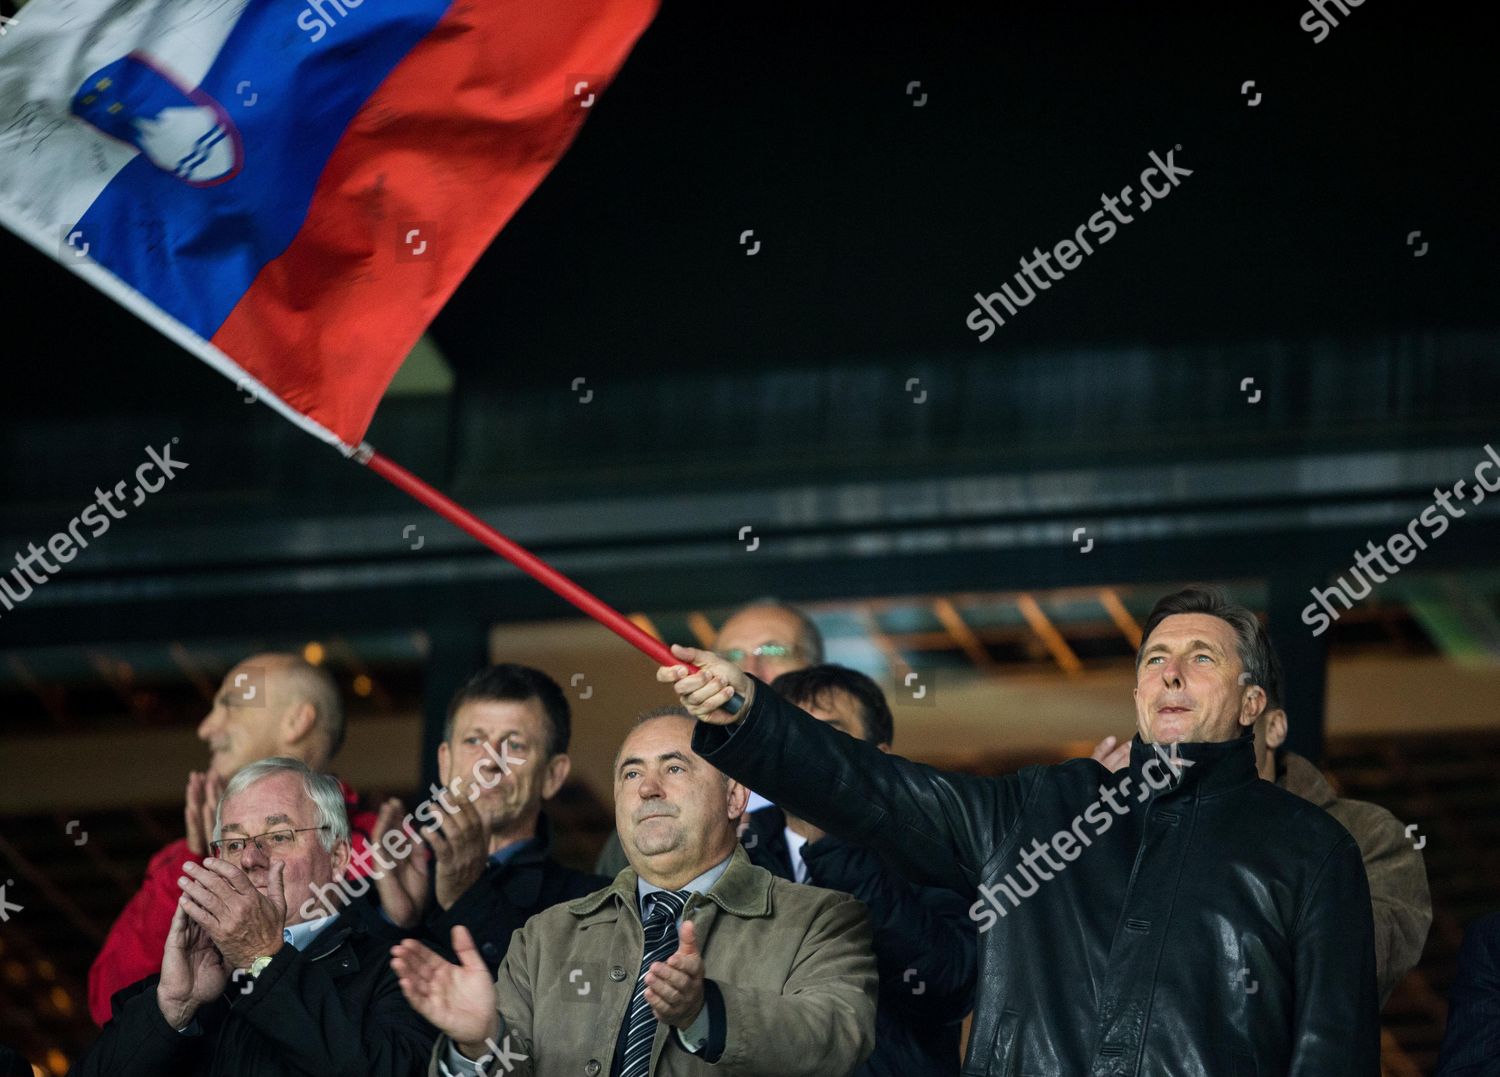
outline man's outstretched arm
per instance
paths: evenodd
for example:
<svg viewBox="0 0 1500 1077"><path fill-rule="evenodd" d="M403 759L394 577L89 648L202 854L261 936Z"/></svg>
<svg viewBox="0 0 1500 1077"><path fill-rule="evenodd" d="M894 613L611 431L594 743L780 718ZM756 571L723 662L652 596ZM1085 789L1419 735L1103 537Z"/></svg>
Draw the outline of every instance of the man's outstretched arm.
<svg viewBox="0 0 1500 1077"><path fill-rule="evenodd" d="M701 720L693 735L693 749L719 769L788 811L845 840L879 849L886 858L912 879L960 890L973 888L987 859L1019 816L1029 779L1017 775L996 779L946 773L890 754L824 725L714 653L674 646L677 657L700 666L701 672L691 673L686 665L660 667L657 680L673 684L684 706ZM736 691L746 699L737 716L721 709Z"/></svg>

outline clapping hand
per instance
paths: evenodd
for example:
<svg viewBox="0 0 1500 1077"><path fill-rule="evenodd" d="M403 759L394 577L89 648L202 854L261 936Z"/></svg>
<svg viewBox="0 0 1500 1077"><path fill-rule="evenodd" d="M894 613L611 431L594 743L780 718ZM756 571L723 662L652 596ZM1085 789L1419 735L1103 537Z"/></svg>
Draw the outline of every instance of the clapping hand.
<svg viewBox="0 0 1500 1077"><path fill-rule="evenodd" d="M375 884L382 909L394 924L404 929L413 927L419 920L428 896L428 865L425 851L418 841L405 857L397 858L392 869L375 872ZM392 798L382 803L371 839L372 846L383 846L388 832L401 828L405 808L399 799Z"/></svg>
<svg viewBox="0 0 1500 1077"><path fill-rule="evenodd" d="M500 1017L495 1005L494 979L477 950L468 929L460 925L452 928L451 941L460 964L448 962L428 947L413 939L404 940L392 948L391 966L409 1003L424 1018L450 1037L464 1055L471 1059L478 1059L487 1049L486 1040L493 1041L500 1035Z"/></svg>
<svg viewBox="0 0 1500 1077"><path fill-rule="evenodd" d="M223 859L209 858L201 865L189 863L184 865L184 877L178 880L184 894L182 909L210 936L231 969L247 968L257 957L274 955L284 944L283 930L286 922L286 902L284 888L285 861L272 859L268 872L268 895L263 895L240 868Z"/></svg>
<svg viewBox="0 0 1500 1077"><path fill-rule="evenodd" d="M172 1028L181 1029L190 1024L198 1008L211 1001L223 992L229 981L229 969L206 931L186 914L184 897L176 908L163 954L161 973L156 990L157 1000L163 1016Z"/></svg>
<svg viewBox="0 0 1500 1077"><path fill-rule="evenodd" d="M685 918L680 925L679 948L664 962L654 962L647 971L644 994L658 1021L680 1029L687 1029L698 1016L704 1004L704 966L697 945L695 924Z"/></svg>

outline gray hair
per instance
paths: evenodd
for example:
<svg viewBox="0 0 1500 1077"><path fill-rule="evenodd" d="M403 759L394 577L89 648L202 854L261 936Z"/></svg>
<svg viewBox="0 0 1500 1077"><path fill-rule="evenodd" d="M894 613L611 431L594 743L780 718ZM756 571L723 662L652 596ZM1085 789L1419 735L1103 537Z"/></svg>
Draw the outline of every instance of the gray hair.
<svg viewBox="0 0 1500 1077"><path fill-rule="evenodd" d="M319 832L319 839L326 851L331 851L338 841L349 842L350 828L342 788L335 778L312 770L302 761L291 757L279 756L261 759L240 769L229 781L216 807L213 840L220 840L223 804L232 796L241 793L262 779L278 773L295 773L301 777L304 790L315 806L318 824L323 828Z"/></svg>

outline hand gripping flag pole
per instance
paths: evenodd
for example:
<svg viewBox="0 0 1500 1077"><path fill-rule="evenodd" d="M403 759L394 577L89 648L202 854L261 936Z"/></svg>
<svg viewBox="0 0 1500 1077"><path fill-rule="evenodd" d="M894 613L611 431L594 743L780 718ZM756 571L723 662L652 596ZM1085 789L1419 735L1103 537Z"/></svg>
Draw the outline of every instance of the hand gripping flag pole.
<svg viewBox="0 0 1500 1077"><path fill-rule="evenodd" d="M676 658L666 644L647 633L621 613L418 477L362 442L353 455L355 460L437 513L657 662L665 666L684 664L696 671L697 667ZM745 701L737 691L723 709L731 714L737 714Z"/></svg>

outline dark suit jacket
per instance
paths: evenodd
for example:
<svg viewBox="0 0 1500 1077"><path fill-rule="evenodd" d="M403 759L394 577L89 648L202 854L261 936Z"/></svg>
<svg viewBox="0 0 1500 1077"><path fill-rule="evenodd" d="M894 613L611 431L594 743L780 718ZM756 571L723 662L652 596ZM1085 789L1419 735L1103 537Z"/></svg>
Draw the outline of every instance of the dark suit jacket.
<svg viewBox="0 0 1500 1077"><path fill-rule="evenodd" d="M445 912L432 896L423 925L416 934L451 959L451 928L460 923L470 931L491 973L496 972L510 944L511 935L533 915L553 905L584 896L609 885L612 880L571 869L552 859L552 830L546 814L539 818L537 836L503 864L490 863L481 877Z"/></svg>
<svg viewBox="0 0 1500 1077"><path fill-rule="evenodd" d="M811 885L851 894L868 907L879 979L875 1050L856 1072L855 1077L917 1077L959 1074L961 1022L972 1006L977 960L976 923L968 916L966 899L950 890L914 885L884 865L876 853L827 835L819 841L802 847ZM785 814L771 806L753 813L742 840L752 861L784 879L794 879L785 836Z"/></svg>
<svg viewBox="0 0 1500 1077"><path fill-rule="evenodd" d="M1492 913L1469 924L1458 958L1458 972L1450 992L1449 1016L1435 1077L1500 1077L1500 913Z"/></svg>
<svg viewBox="0 0 1500 1077"><path fill-rule="evenodd" d="M326 1077L412 1077L424 1073L437 1032L410 1008L389 966L388 942L368 932L357 918L347 914L335 920L300 951L286 944L255 980L242 976L228 985L224 996L200 1008L186 1033L170 1028L156 1001L156 974L121 990L112 998L112 1015L97 1041L70 1070L70 1077Z"/></svg>

